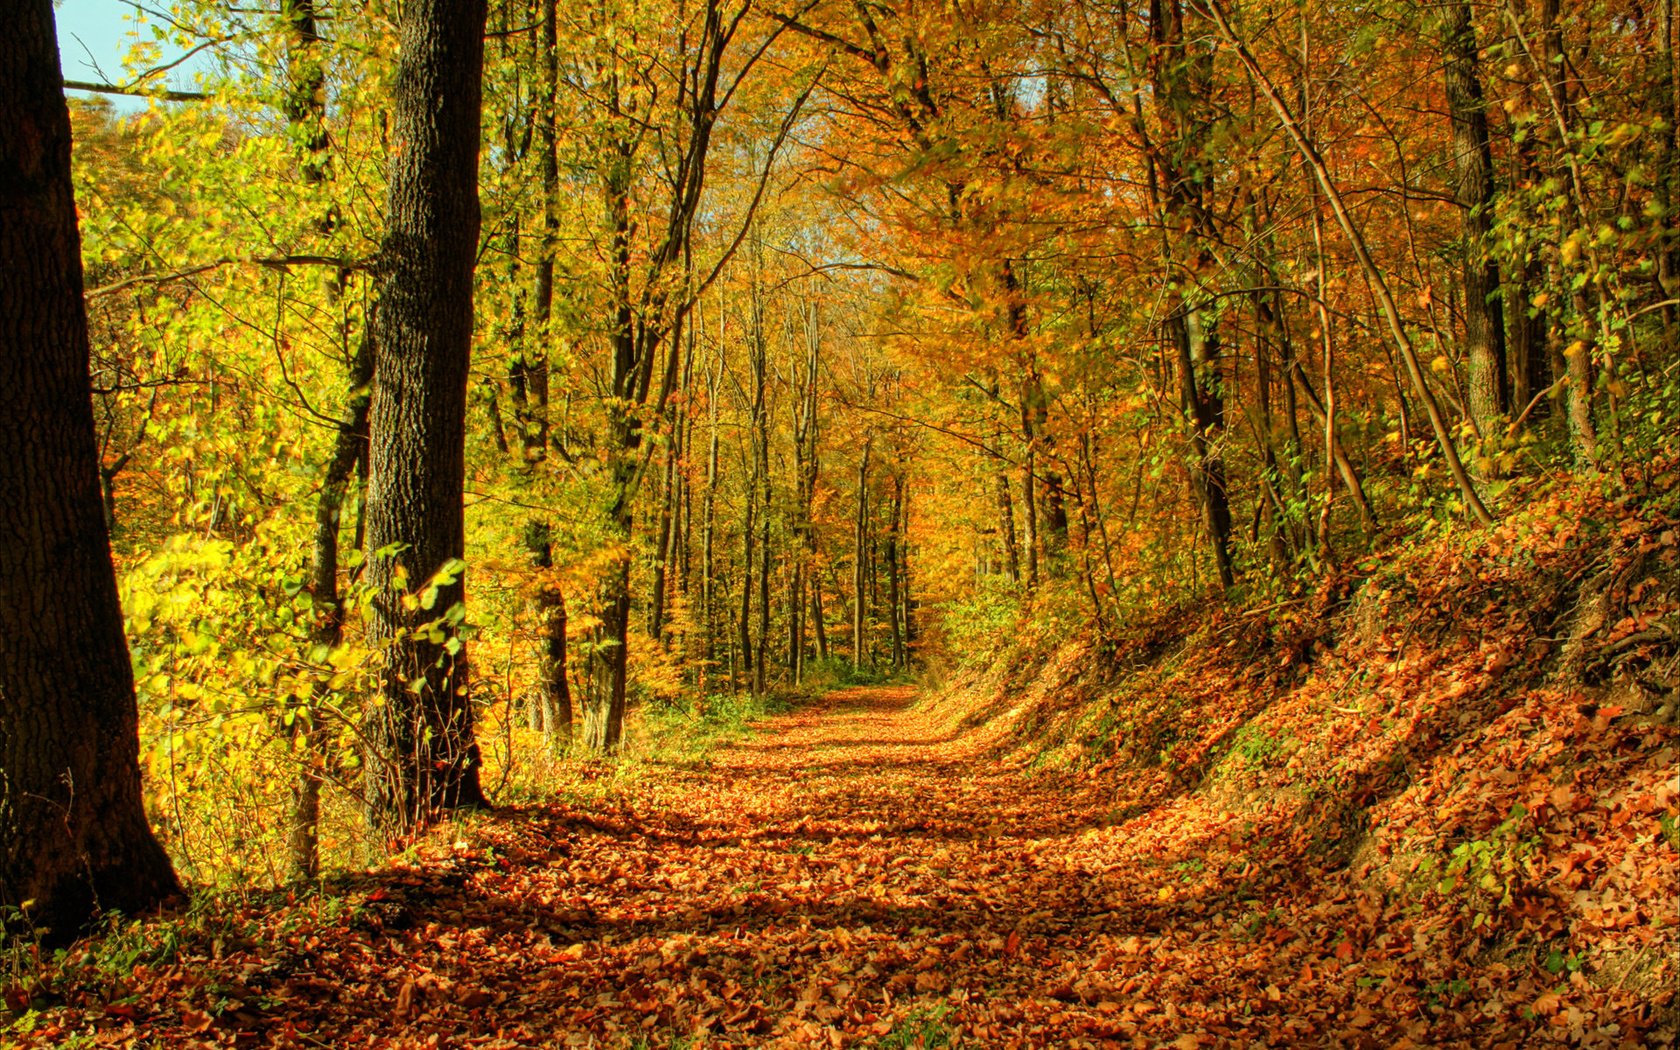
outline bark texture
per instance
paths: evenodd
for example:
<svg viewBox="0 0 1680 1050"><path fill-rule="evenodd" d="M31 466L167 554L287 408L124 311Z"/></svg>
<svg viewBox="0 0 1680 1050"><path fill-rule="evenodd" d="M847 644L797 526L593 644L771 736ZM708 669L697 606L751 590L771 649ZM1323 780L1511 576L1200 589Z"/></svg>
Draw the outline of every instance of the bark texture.
<svg viewBox="0 0 1680 1050"><path fill-rule="evenodd" d="M89 350L79 238L70 169L71 140L50 0L26 0L12 6L0 47L0 538L7 555L0 559L0 905L15 907L32 900L31 921L59 944L81 931L100 908L137 912L179 891L172 865L147 824L142 802L135 695L102 504L90 391Z"/></svg>
<svg viewBox="0 0 1680 1050"><path fill-rule="evenodd" d="M1466 347L1469 364L1469 405L1472 419L1484 440L1494 433L1499 417L1510 411L1509 383L1505 350L1506 339L1500 267L1489 250L1494 204L1493 160L1479 68L1476 35L1469 3L1462 0L1448 5L1443 16L1442 39L1446 93L1453 132L1453 149L1457 174L1456 198L1462 209L1465 241L1462 264Z"/></svg>
<svg viewBox="0 0 1680 1050"><path fill-rule="evenodd" d="M473 320L473 271L481 220L477 189L485 0L408 0L403 9L385 234L374 333L375 363L370 422L370 472L367 517L368 579L377 591L369 619L369 637L385 647L385 676L368 712L367 795L371 821L381 827L410 827L447 808L483 804L464 643L458 630L464 593L463 552L464 429ZM451 566L449 577L428 594L427 582ZM404 602L411 591L429 600Z"/></svg>

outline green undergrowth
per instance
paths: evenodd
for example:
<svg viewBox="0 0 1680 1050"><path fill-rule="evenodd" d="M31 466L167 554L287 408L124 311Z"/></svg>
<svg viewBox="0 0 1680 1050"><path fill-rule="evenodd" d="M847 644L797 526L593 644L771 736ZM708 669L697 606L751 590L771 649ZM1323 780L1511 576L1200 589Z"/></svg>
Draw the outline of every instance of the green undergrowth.
<svg viewBox="0 0 1680 1050"><path fill-rule="evenodd" d="M629 758L657 765L708 766L714 751L751 733L756 723L791 709L806 697L804 693L772 692L756 696L750 693L715 693L683 703L651 704L643 708L634 731Z"/></svg>

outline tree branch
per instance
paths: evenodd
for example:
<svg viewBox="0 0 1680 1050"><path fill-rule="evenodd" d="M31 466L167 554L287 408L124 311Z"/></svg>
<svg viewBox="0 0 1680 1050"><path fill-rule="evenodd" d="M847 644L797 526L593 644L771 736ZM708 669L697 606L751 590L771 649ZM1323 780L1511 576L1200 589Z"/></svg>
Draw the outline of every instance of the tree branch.
<svg viewBox="0 0 1680 1050"><path fill-rule="evenodd" d="M187 279L212 270L231 265L251 265L273 269L286 269L292 266L319 265L350 271L368 269L368 261L313 255L285 255L281 256L241 256L225 257L198 265L171 272L140 274L88 290L83 294L86 299L100 298L140 285L156 285Z"/></svg>
<svg viewBox="0 0 1680 1050"><path fill-rule="evenodd" d="M172 89L150 89L133 85L121 86L65 79L62 84L65 89L116 95L159 99L167 101L208 101L212 96L201 92L180 91Z"/></svg>

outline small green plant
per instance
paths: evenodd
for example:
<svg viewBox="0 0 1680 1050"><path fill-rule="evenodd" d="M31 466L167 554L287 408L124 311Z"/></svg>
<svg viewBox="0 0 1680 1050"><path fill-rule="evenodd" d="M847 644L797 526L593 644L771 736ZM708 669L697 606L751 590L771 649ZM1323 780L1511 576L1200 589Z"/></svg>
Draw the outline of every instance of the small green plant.
<svg viewBox="0 0 1680 1050"><path fill-rule="evenodd" d="M1543 963L1545 969L1555 976L1561 976L1566 973L1573 974L1581 970L1585 961L1585 951L1570 952L1566 954L1557 948L1552 948Z"/></svg>
<svg viewBox="0 0 1680 1050"><path fill-rule="evenodd" d="M926 1007L917 1007L905 1019L876 1041L874 1045L881 1050L909 1050L914 1047L924 1050L952 1045L954 1033L947 1021L952 1009L946 1002Z"/></svg>
<svg viewBox="0 0 1680 1050"><path fill-rule="evenodd" d="M1680 818L1669 814L1661 814L1658 819L1659 828L1664 838L1673 850L1680 851Z"/></svg>
<svg viewBox="0 0 1680 1050"><path fill-rule="evenodd" d="M896 669L869 664L859 667L846 658L830 657L826 659L813 661L806 666L802 686L817 693L829 688L883 684L893 679Z"/></svg>
<svg viewBox="0 0 1680 1050"><path fill-rule="evenodd" d="M1249 769L1261 769L1271 764L1276 757L1282 753L1288 740L1282 736L1274 736L1252 726L1244 726L1236 734L1233 750L1244 762Z"/></svg>
<svg viewBox="0 0 1680 1050"><path fill-rule="evenodd" d="M1471 929L1479 929L1491 923L1495 912L1510 906L1518 880L1540 843L1538 836L1521 837L1518 830L1527 816L1526 807L1519 803L1512 808L1508 817L1488 833L1488 837L1469 840L1455 846L1444 863L1428 858L1419 870L1432 881L1431 889L1445 897L1461 896L1475 911Z"/></svg>

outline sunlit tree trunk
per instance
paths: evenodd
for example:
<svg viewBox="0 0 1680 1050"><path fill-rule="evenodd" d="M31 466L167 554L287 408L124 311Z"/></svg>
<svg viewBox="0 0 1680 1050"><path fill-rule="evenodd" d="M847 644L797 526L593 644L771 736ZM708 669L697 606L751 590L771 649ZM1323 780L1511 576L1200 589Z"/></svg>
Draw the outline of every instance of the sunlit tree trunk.
<svg viewBox="0 0 1680 1050"><path fill-rule="evenodd" d="M553 756L563 755L571 746L574 716L569 679L567 636L568 619L564 591L551 574L553 566L551 529L546 523L534 522L527 526L524 539L534 567L541 575L534 604L538 622L538 655L536 679L536 701L539 721L547 747Z"/></svg>
<svg viewBox="0 0 1680 1050"><path fill-rule="evenodd" d="M463 506L465 411L473 328L473 282L480 218L477 187L483 35L486 15L484 0L408 0L399 25L400 56L394 92L394 151L389 162L387 217L374 326L374 378L370 420L370 473L367 518L367 580L376 593L369 612L368 639L383 649L382 681L366 712L365 794L372 821L380 827L412 827L449 808L483 804L463 636L464 552Z"/></svg>

